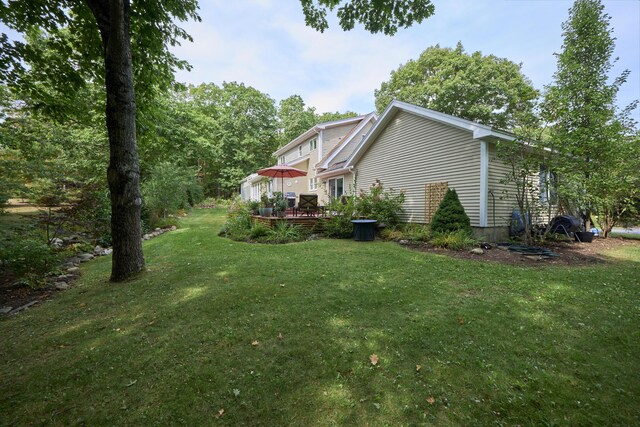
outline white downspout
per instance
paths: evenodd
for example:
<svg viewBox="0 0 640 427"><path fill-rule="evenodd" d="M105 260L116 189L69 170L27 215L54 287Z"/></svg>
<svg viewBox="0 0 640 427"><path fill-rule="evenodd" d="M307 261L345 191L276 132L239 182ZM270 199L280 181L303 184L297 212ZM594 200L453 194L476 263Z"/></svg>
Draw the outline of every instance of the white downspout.
<svg viewBox="0 0 640 427"><path fill-rule="evenodd" d="M488 217L488 183L489 173L488 175L489 163L488 144L485 140L480 140L480 201L479 199L480 207L480 214L479 223L480 227L487 227Z"/></svg>

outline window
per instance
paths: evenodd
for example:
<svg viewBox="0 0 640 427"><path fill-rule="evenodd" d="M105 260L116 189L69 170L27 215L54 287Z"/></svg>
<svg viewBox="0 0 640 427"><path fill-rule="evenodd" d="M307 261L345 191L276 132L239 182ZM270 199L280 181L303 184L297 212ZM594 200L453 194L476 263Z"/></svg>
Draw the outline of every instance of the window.
<svg viewBox="0 0 640 427"><path fill-rule="evenodd" d="M298 148L298 157L302 157L302 154L303 150L302 145L299 145Z"/></svg>
<svg viewBox="0 0 640 427"><path fill-rule="evenodd" d="M315 139L310 140L309 144L310 148L310 151L312 151L316 149L317 147L317 138L313 138Z"/></svg>
<svg viewBox="0 0 640 427"><path fill-rule="evenodd" d="M317 178L310 178L309 181L309 190L312 191L317 190Z"/></svg>
<svg viewBox="0 0 640 427"><path fill-rule="evenodd" d="M344 179L342 176L337 178L333 178L328 180L328 192L331 199L336 199L341 197L344 193Z"/></svg>
<svg viewBox="0 0 640 427"><path fill-rule="evenodd" d="M285 156L280 156L279 160L279 164L284 164L285 162Z"/></svg>
<svg viewBox="0 0 640 427"><path fill-rule="evenodd" d="M540 168L539 180L540 196L540 202L544 204L556 205L558 201L557 198L557 179L556 174L548 169L546 165L541 165Z"/></svg>

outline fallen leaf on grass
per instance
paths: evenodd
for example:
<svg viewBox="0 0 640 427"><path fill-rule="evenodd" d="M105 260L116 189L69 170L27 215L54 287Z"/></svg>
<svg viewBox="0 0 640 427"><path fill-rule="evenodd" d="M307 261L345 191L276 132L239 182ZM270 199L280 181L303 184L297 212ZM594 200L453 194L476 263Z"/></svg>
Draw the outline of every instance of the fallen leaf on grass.
<svg viewBox="0 0 640 427"><path fill-rule="evenodd" d="M259 344L260 343L256 340L252 341L251 345L254 346L258 346Z"/></svg>
<svg viewBox="0 0 640 427"><path fill-rule="evenodd" d="M138 380L134 380L132 381L126 385L126 387L130 387L138 382L136 381Z"/></svg>
<svg viewBox="0 0 640 427"><path fill-rule="evenodd" d="M215 417L215 418L219 418L223 416L225 412L223 408L221 408L218 412L218 413Z"/></svg>
<svg viewBox="0 0 640 427"><path fill-rule="evenodd" d="M460 325L464 325L465 324L465 320L460 316L457 316L457 320Z"/></svg>
<svg viewBox="0 0 640 427"><path fill-rule="evenodd" d="M238 397L240 394L240 390L238 389L233 389L233 393L235 397Z"/></svg>
<svg viewBox="0 0 640 427"><path fill-rule="evenodd" d="M421 365L416 365L416 372L419 372L421 369Z"/></svg>
<svg viewBox="0 0 640 427"><path fill-rule="evenodd" d="M282 333L279 333L277 337L279 340L283 340L284 337L283 337Z"/></svg>
<svg viewBox="0 0 640 427"><path fill-rule="evenodd" d="M429 404L433 405L435 402L435 398L433 396L429 396L426 400Z"/></svg>
<svg viewBox="0 0 640 427"><path fill-rule="evenodd" d="M379 360L378 356L375 354L371 354L369 358L372 365L377 365Z"/></svg>
<svg viewBox="0 0 640 427"><path fill-rule="evenodd" d="M224 283L228 283L229 281L228 277L224 276L226 277L223 277L223 281Z"/></svg>

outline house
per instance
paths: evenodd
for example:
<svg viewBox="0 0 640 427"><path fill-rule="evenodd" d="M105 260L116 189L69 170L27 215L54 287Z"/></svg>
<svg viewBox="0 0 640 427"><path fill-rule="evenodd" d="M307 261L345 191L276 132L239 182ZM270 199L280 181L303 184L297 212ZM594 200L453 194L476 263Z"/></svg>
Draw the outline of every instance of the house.
<svg viewBox="0 0 640 427"><path fill-rule="evenodd" d="M378 117L373 113L361 116L317 124L279 149L274 153L278 165L288 165L308 172L306 176L297 178L270 179L254 174L248 176L241 182L241 199L246 200L258 200L263 192L271 193L277 191L284 191L284 193L295 193L297 200L300 194L317 194L321 204L325 204L332 198L337 198L347 193L352 185L351 172L343 168L345 162L362 140L364 136L373 126ZM281 184L285 189L280 188Z"/></svg>
<svg viewBox="0 0 640 427"><path fill-rule="evenodd" d="M496 143L500 141L514 141L515 135L491 127L399 101L392 101L366 136L340 166L341 170L350 172L354 179L356 191L367 191L376 180L380 180L386 187L405 191L405 198L403 219L408 222L429 223L447 188L455 189L477 235L495 239L506 238L513 208L517 206L515 199L515 188L503 183L508 166L496 157ZM331 168L327 168L318 175L322 177L332 174Z"/></svg>
<svg viewBox="0 0 640 427"><path fill-rule="evenodd" d="M388 189L402 190L406 193L402 218L405 222L429 223L448 188L455 189L468 216L475 234L489 240L507 239L513 209L517 207L515 186L504 182L510 167L497 157L497 144L501 141L515 141L515 135L492 127L399 101L393 101L378 119L374 114L317 125L276 151L278 162L308 171L308 175L299 179L285 179L285 192L318 194L322 205L333 198L368 190L378 179ZM267 187L260 187L260 182L265 179L255 174L246 178L243 184L243 198L258 200L262 190L278 191L279 180L267 182ZM551 192L547 188L547 194L540 194L540 201Z"/></svg>

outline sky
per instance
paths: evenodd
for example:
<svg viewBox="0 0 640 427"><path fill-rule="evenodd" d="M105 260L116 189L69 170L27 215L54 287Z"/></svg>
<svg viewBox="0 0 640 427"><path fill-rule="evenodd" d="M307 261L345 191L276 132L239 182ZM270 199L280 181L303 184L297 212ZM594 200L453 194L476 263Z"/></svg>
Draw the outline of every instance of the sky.
<svg viewBox="0 0 640 427"><path fill-rule="evenodd" d="M238 81L268 94L277 101L294 94L302 96L308 106L314 106L318 112L349 110L364 114L374 110L374 90L390 77L390 72L409 60L417 58L428 46L454 47L460 41L467 52L481 51L485 55L491 54L522 64L522 71L539 90L551 82L556 68L555 53L561 52L563 24L573 1L554 0L434 0L435 14L420 24L398 31L395 36L371 35L360 26L349 32L341 30L335 19L330 19L330 29L322 33L306 27L299 0L200 0L201 23L189 22L181 24L194 39L193 43L186 42L173 50L179 57L188 61L193 67L192 72L180 71L177 75L178 81L196 84L208 82ZM618 106L623 107L640 97L640 0L604 0L605 12L611 16L611 25L616 42L615 56L619 57L612 73L613 78L626 69L631 71L628 81L618 93ZM640 121L640 109L635 109L633 116Z"/></svg>

